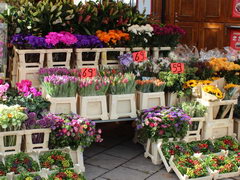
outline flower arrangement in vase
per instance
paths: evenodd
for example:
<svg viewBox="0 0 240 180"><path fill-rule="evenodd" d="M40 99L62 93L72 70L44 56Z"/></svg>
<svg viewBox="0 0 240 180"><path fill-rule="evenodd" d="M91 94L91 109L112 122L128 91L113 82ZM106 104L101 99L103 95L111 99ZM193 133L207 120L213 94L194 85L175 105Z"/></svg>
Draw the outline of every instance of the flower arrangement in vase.
<svg viewBox="0 0 240 180"><path fill-rule="evenodd" d="M42 152L44 153L40 154L39 159L41 167L42 168L46 168L51 170L60 169L64 169L71 168L73 167L73 163L69 154L61 151L55 150L54 151Z"/></svg>

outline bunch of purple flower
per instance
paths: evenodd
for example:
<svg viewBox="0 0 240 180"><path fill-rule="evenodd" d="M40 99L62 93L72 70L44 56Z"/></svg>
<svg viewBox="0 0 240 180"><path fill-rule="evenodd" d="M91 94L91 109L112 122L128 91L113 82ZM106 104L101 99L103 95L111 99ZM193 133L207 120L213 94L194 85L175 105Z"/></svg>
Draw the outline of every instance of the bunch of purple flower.
<svg viewBox="0 0 240 180"><path fill-rule="evenodd" d="M103 47L103 43L101 42L97 36L93 35L80 35L76 34L75 36L77 39L77 41L75 45L78 48L101 48Z"/></svg>
<svg viewBox="0 0 240 180"><path fill-rule="evenodd" d="M71 71L66 68L40 68L39 73L40 79L42 82L45 76L56 75L70 75Z"/></svg>

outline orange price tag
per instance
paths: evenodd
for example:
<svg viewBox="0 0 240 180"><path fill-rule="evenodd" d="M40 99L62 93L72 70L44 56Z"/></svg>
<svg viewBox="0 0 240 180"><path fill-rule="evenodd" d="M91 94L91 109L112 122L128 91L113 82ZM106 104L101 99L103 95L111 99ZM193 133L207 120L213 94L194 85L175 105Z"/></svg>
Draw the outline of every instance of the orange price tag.
<svg viewBox="0 0 240 180"><path fill-rule="evenodd" d="M137 62L142 62L148 59L147 56L147 52L144 50L141 51L132 53L133 57L133 60Z"/></svg>
<svg viewBox="0 0 240 180"><path fill-rule="evenodd" d="M175 74L184 73L184 63L171 63L171 72Z"/></svg>
<svg viewBox="0 0 240 180"><path fill-rule="evenodd" d="M87 77L91 78L96 76L97 75L97 71L96 68L81 68L81 78L89 78Z"/></svg>

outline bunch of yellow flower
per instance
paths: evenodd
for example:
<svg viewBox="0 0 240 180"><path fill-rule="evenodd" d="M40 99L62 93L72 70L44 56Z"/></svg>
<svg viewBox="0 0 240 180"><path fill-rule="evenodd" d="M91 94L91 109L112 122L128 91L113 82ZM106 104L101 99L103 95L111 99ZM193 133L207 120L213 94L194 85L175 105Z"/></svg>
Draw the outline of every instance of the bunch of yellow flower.
<svg viewBox="0 0 240 180"><path fill-rule="evenodd" d="M191 80L187 81L184 85L184 87L185 89L190 88L196 87L198 85L208 85L212 83L214 81L206 80Z"/></svg>
<svg viewBox="0 0 240 180"><path fill-rule="evenodd" d="M240 87L240 85L230 83L230 84L225 85L224 88L226 90L237 87Z"/></svg>
<svg viewBox="0 0 240 180"><path fill-rule="evenodd" d="M207 85L203 87L203 91L207 93L209 93L216 96L218 99L223 99L224 95L222 91L220 89L213 85Z"/></svg>
<svg viewBox="0 0 240 180"><path fill-rule="evenodd" d="M225 70L227 71L240 70L240 65L233 63L235 62L230 62L226 59L228 58L212 58L211 60L210 58L209 64L210 66L213 70L219 72L217 71Z"/></svg>

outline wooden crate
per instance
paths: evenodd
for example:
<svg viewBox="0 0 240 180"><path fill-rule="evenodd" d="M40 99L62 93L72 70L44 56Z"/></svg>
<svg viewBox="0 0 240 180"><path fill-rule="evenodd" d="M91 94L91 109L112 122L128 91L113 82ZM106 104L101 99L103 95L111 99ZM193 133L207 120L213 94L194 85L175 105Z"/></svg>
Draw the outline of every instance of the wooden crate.
<svg viewBox="0 0 240 180"><path fill-rule="evenodd" d="M107 106L107 99L105 95L101 96L79 96L78 111L78 112L82 117L87 118L94 120L96 119L107 120L109 119L108 115Z"/></svg>
<svg viewBox="0 0 240 180"><path fill-rule="evenodd" d="M47 56L47 66L48 68L59 67L64 67L70 69L70 65L71 55L73 51L74 50L69 48L67 49L48 49L46 50ZM57 55L55 56L59 55L63 55L63 59L60 61L55 61L53 57L53 56Z"/></svg>
<svg viewBox="0 0 240 180"><path fill-rule="evenodd" d="M101 66L105 68L109 68L118 69L120 68L119 59L118 61L118 56L123 55L126 51L126 49L124 48L101 48ZM109 53L112 53L113 52L117 53L117 56L114 58L110 58L108 57Z"/></svg>
<svg viewBox="0 0 240 180"><path fill-rule="evenodd" d="M171 93L167 92L169 93L165 93L165 99L166 97L165 103L166 101L166 106L170 106L168 107L175 106L178 102L177 93Z"/></svg>
<svg viewBox="0 0 240 180"><path fill-rule="evenodd" d="M137 105L137 109L140 110L151 108L155 106L165 106L165 93L163 92L157 92L147 93L143 93L138 91L137 93L136 91L136 99Z"/></svg>
<svg viewBox="0 0 240 180"><path fill-rule="evenodd" d="M94 49L88 48L77 48L76 50L75 48L76 62L76 67L77 69L86 67L87 68L94 68L99 69L99 63L101 51L101 48L92 48ZM85 60L83 57L83 55L86 53L95 53L94 58L94 59L89 60Z"/></svg>
<svg viewBox="0 0 240 180"><path fill-rule="evenodd" d="M164 52L166 52L171 51L171 47L154 47L152 48L153 54L153 58L156 58L157 59L161 57L161 53Z"/></svg>
<svg viewBox="0 0 240 180"><path fill-rule="evenodd" d="M121 95L109 95L109 118L112 119L116 119L126 117L136 118L137 117L136 112L136 105L135 94L123 94Z"/></svg>
<svg viewBox="0 0 240 180"><path fill-rule="evenodd" d="M234 119L234 132L236 135L237 140L240 141L240 119Z"/></svg>

